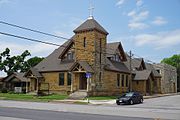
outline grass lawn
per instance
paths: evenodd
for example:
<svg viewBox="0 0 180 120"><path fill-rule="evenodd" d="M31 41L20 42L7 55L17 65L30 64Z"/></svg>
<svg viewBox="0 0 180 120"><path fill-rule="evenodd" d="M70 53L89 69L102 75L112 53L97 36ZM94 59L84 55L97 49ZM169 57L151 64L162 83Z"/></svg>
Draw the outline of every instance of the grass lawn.
<svg viewBox="0 0 180 120"><path fill-rule="evenodd" d="M62 95L54 94L46 96L37 96L25 94L16 94L4 93L0 93L0 99L9 100L15 100L30 101L39 101L46 102L54 100L62 100L67 98L69 96L65 95Z"/></svg>

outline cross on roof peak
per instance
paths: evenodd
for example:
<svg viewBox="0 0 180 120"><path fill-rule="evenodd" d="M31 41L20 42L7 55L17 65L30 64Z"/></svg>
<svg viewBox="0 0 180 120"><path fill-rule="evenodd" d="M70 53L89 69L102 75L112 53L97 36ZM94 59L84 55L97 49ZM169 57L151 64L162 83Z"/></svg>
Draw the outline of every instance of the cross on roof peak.
<svg viewBox="0 0 180 120"><path fill-rule="evenodd" d="M89 18L87 19L93 19L93 12L94 8L91 3L89 9L88 7L89 13Z"/></svg>

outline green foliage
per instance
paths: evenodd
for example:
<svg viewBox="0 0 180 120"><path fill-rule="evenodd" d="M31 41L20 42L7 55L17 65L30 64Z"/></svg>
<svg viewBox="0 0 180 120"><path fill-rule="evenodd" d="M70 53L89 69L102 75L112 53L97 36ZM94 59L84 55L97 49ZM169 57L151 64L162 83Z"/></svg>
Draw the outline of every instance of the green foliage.
<svg viewBox="0 0 180 120"><path fill-rule="evenodd" d="M43 60L45 58L35 57L31 58L26 61L25 59L29 56L31 55L29 51L27 50L24 51L21 55L13 56L10 55L10 49L8 48L6 48L5 51L4 50L1 54L0 52L0 70L6 72L7 74L8 75L12 74L14 72L25 72L31 68L32 67L33 67Z"/></svg>
<svg viewBox="0 0 180 120"><path fill-rule="evenodd" d="M5 88L2 88L1 92L3 93L7 93L9 91Z"/></svg>
<svg viewBox="0 0 180 120"><path fill-rule="evenodd" d="M25 72L30 69L30 68L35 66L45 58L38 57L36 56L34 57L33 57L29 59L25 62L24 61L24 65L21 71L21 72Z"/></svg>
<svg viewBox="0 0 180 120"><path fill-rule="evenodd" d="M10 53L10 49L8 48L6 48L5 51L4 50L1 54L0 52L0 70L6 72L8 76L9 75L12 74L14 72L23 71L24 69L24 65L26 61L25 60L27 56L30 56L30 54L28 50L24 51L21 55L13 56L11 58Z"/></svg>
<svg viewBox="0 0 180 120"><path fill-rule="evenodd" d="M171 56L173 57L168 58L164 58L161 62L161 63L165 63L173 66L177 68L179 68L180 66L180 54L176 55Z"/></svg>
<svg viewBox="0 0 180 120"><path fill-rule="evenodd" d="M165 63L173 66L176 67L177 71L177 75L179 80L180 78L180 54L176 54L178 55L173 55L172 57L168 58L164 58L161 62L161 63Z"/></svg>
<svg viewBox="0 0 180 120"><path fill-rule="evenodd" d="M27 62L30 67L34 67L35 66L45 58L37 57L36 55L35 57L28 59Z"/></svg>

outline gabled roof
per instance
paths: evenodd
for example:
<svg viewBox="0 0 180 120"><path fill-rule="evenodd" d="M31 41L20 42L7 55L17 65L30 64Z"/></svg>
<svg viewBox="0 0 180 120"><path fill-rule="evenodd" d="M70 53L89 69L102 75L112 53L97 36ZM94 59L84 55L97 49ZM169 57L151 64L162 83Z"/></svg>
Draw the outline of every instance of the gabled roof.
<svg viewBox="0 0 180 120"><path fill-rule="evenodd" d="M30 68L24 75L24 77L29 77L29 75L32 75L38 78L41 78L42 76L40 72L39 74L39 71L35 68Z"/></svg>
<svg viewBox="0 0 180 120"><path fill-rule="evenodd" d="M109 33L94 19L88 19L73 31L76 33L86 31L92 30L96 30L101 32L107 35Z"/></svg>
<svg viewBox="0 0 180 120"><path fill-rule="evenodd" d="M87 72L93 73L94 72L91 66L85 61L78 61L74 63L70 69L70 71L74 71L72 70L78 65L82 66L83 69Z"/></svg>
<svg viewBox="0 0 180 120"><path fill-rule="evenodd" d="M107 58L106 60L107 64L105 68L107 70L119 72L130 73L130 72L123 62L119 62L110 60Z"/></svg>
<svg viewBox="0 0 180 120"><path fill-rule="evenodd" d="M132 80L149 80L147 79L151 76L149 75L153 75L151 71L147 70L144 70L140 71L135 71L136 74L134 79Z"/></svg>
<svg viewBox="0 0 180 120"><path fill-rule="evenodd" d="M106 57L111 57L116 54L118 54L123 58L119 58L123 61L126 61L127 59L124 51L122 46L121 42L115 42L111 43L107 43L106 48L106 54L107 52Z"/></svg>
<svg viewBox="0 0 180 120"><path fill-rule="evenodd" d="M142 64L145 70L146 68L145 63L143 59L144 58L132 58L131 61L132 71L134 69L135 71L135 69L140 67ZM129 55L126 54L127 61L123 63L125 63L125 64L128 68L129 70L130 68L130 59Z"/></svg>
<svg viewBox="0 0 180 120"><path fill-rule="evenodd" d="M27 82L29 80L25 77L24 76L25 73L21 73L15 72L10 75L8 75L5 79L4 77L4 82L10 82L13 78L17 78L20 82Z"/></svg>
<svg viewBox="0 0 180 120"><path fill-rule="evenodd" d="M74 43L74 39L75 35L71 38L72 40L65 46L64 47L64 48L61 53L59 57L57 58L61 59L62 59L62 58L71 47Z"/></svg>
<svg viewBox="0 0 180 120"><path fill-rule="evenodd" d="M147 70L152 70L153 73L155 77L161 77L161 76L155 69L152 64L148 63L145 63L146 65Z"/></svg>
<svg viewBox="0 0 180 120"><path fill-rule="evenodd" d="M66 47L68 45L69 45L70 42L72 42L72 39L70 39L61 46L55 50L47 57L34 67L35 69L36 67L37 71L41 72L45 72L60 71L68 71L74 63L74 61L66 62L62 62L59 58L59 57L62 53Z"/></svg>

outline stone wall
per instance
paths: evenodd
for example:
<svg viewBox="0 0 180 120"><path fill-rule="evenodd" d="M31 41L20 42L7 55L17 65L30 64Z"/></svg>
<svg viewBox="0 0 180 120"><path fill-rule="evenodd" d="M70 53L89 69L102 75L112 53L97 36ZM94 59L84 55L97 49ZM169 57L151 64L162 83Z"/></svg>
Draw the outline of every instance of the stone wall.
<svg viewBox="0 0 180 120"><path fill-rule="evenodd" d="M129 87L127 86L126 85L126 80L124 80L124 85L125 85L123 88L122 83L121 76L120 79L120 86L117 86L117 74L120 74L120 76L124 75L124 76L128 75L128 83L129 81L129 76L130 78L129 74L117 72L109 71L105 71L104 74L102 88L104 88L100 90L98 89L94 89L91 94L94 96L98 96L111 95L119 95L123 93L127 92ZM128 84L129 86L129 83Z"/></svg>
<svg viewBox="0 0 180 120"><path fill-rule="evenodd" d="M139 92L144 95L146 94L146 80L139 80L135 81L136 80L132 81L133 87L132 85L132 90L135 91Z"/></svg>
<svg viewBox="0 0 180 120"><path fill-rule="evenodd" d="M65 93L71 90L71 86L69 85L67 85L67 72L64 72L64 85L59 85L59 73L61 72L51 72L47 73L42 73L43 77L44 77L44 81L45 83L49 83L49 88L50 92L52 92L55 93L53 92L60 93Z"/></svg>
<svg viewBox="0 0 180 120"><path fill-rule="evenodd" d="M161 89L162 93L170 93L177 92L177 77L176 68L170 65L169 65L162 63L160 64L156 64L154 65L155 69L160 70L160 73L162 77L161 80Z"/></svg>

